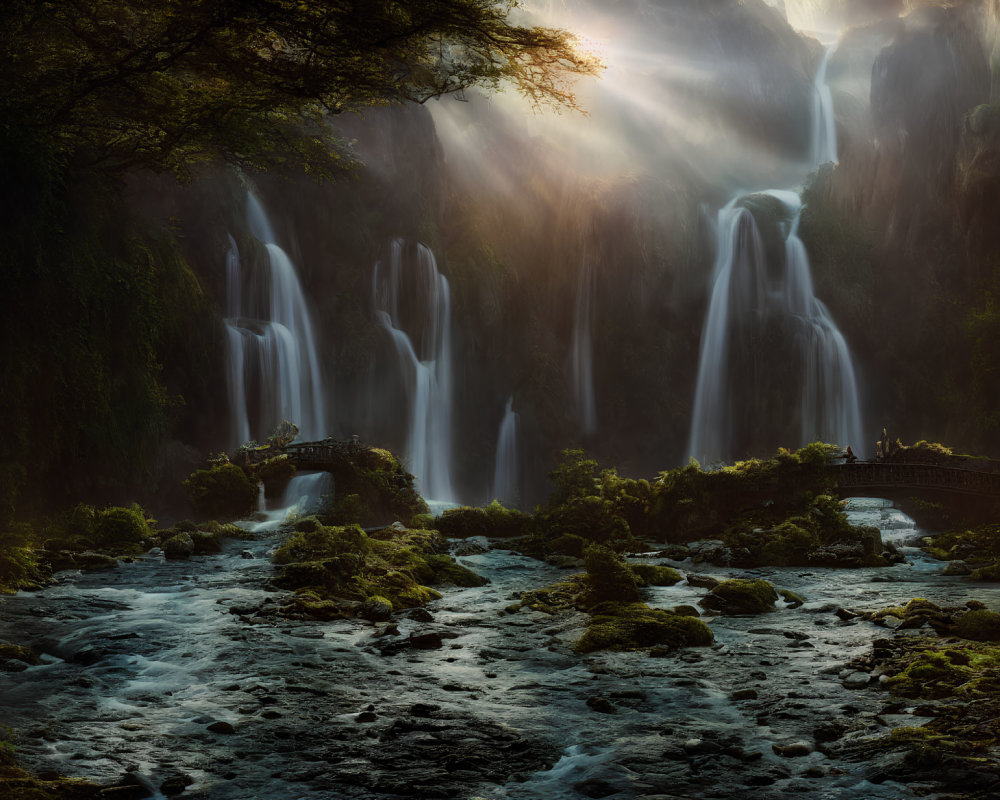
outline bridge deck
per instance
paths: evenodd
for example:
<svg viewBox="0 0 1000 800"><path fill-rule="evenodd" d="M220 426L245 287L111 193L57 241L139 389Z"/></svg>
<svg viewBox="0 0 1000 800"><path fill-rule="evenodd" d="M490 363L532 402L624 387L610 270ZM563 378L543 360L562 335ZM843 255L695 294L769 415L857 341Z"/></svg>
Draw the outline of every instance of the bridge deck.
<svg viewBox="0 0 1000 800"><path fill-rule="evenodd" d="M979 495L1000 496L1000 472L991 472L918 463L914 464L885 462L857 462L833 467L836 471L838 486L842 489L867 488L931 488L944 491Z"/></svg>

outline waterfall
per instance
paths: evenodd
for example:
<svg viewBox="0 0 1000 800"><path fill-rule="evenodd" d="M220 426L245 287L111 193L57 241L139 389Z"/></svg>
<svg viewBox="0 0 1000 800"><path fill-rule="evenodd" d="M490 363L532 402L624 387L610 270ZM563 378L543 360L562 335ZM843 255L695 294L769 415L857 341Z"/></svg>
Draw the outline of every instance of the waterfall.
<svg viewBox="0 0 1000 800"><path fill-rule="evenodd" d="M811 161L815 165L838 161L836 129L832 93L826 79L829 61L836 50L836 43L826 49L814 81L811 123Z"/></svg>
<svg viewBox="0 0 1000 800"><path fill-rule="evenodd" d="M760 432L766 419L784 415L782 409L768 403L786 387L774 386L776 375L765 375L761 362L769 356L781 360L777 381L800 384L790 387L788 412L797 417L799 445L819 440L858 447L864 439L857 378L848 345L825 305L815 296L807 250L797 233L803 205L798 191L772 190L759 194L735 198L719 211L716 229L716 252L709 305L703 328L688 454L704 463L727 461L744 454L742 447L767 441L771 448L792 442L775 440L773 431ZM814 165L837 159L832 103L825 78L831 47L817 72L812 135ZM779 252L769 246L751 209L756 203L771 218L770 242L780 235L784 245ZM778 351L762 352L760 342L771 342L777 330L782 338ZM792 435L786 426L783 435Z"/></svg>
<svg viewBox="0 0 1000 800"><path fill-rule="evenodd" d="M499 427L495 459L492 498L500 501L507 506L518 506L520 501L520 469L518 449L519 415L513 411L513 396L507 400L505 412Z"/></svg>
<svg viewBox="0 0 1000 800"><path fill-rule="evenodd" d="M439 271L432 251L422 244L415 245L415 258L410 257L401 238L391 241L387 262L376 262L373 273L372 292L376 321L390 336L407 393L409 408L409 423L405 454L420 491L425 497L440 502L452 502L455 496L452 484L452 362L450 285Z"/></svg>
<svg viewBox="0 0 1000 800"><path fill-rule="evenodd" d="M589 259L585 258L579 274L574 319L572 351L572 377L574 398L583 434L590 435L597 431L597 422L593 367L592 338L592 296L594 280L594 269Z"/></svg>
<svg viewBox="0 0 1000 800"><path fill-rule="evenodd" d="M277 424L286 419L298 425L302 439L317 439L327 434L319 363L312 323L295 267L285 251L277 244L273 228L259 200L252 194L247 195L247 218L251 232L266 247L268 272L264 280L246 281L236 241L230 235L226 258L226 325L229 350L228 388L231 420L230 445L234 448L253 437L265 438Z"/></svg>

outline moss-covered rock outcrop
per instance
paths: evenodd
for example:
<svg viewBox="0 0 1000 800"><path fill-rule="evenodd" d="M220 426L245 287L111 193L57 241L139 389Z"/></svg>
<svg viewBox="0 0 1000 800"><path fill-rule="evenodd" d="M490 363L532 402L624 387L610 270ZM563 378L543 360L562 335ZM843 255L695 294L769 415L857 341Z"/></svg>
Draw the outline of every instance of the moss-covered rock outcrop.
<svg viewBox="0 0 1000 800"><path fill-rule="evenodd" d="M659 647L670 649L693 646L707 646L713 643L714 637L709 627L699 619L665 610L652 608L641 602L624 603L606 602L591 608L591 621L583 635L573 647L577 653L587 653L599 650L633 650Z"/></svg>
<svg viewBox="0 0 1000 800"><path fill-rule="evenodd" d="M778 595L772 584L762 579L730 579L719 583L699 602L702 606L713 611L726 614L760 614L774 610Z"/></svg>
<svg viewBox="0 0 1000 800"><path fill-rule="evenodd" d="M295 590L296 594L286 611L327 619L364 615L385 604L394 611L423 605L441 596L432 586L480 586L488 581L454 561L447 553L446 541L436 531L407 529L401 526L392 526L366 534L358 525L326 526L314 518L306 518L296 523L296 532L275 552L274 561L281 568L274 585Z"/></svg>

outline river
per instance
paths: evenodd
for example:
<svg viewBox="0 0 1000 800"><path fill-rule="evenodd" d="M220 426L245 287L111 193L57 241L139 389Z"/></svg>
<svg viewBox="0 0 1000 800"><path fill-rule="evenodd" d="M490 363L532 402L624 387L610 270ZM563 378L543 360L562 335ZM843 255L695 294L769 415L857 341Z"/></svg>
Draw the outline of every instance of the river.
<svg viewBox="0 0 1000 800"><path fill-rule="evenodd" d="M804 596L806 605L755 617L707 617L717 643L656 658L642 652L575 655L571 648L587 618L583 614L555 617L531 610L502 614L521 591L553 581L567 572L498 547L459 560L492 580L484 587L450 590L427 611L397 615L398 633L362 620L327 622L281 620L252 613L280 596L265 585L273 570L269 556L282 534L272 529L249 541L231 540L221 554L171 562L154 553L112 571L60 574L57 585L0 601L0 640L29 644L42 654L43 664L0 675L3 723L19 730L18 754L25 766L113 783L127 774L149 786L149 797L164 797L158 788L187 786L182 798L289 800L297 798L610 798L731 797L899 798L916 796L916 788L879 780L880 764L852 762L812 748L823 726L839 728L841 742L862 743L904 722L875 718L886 695L876 686L846 688L844 665L887 632L868 621L838 619L836 608L875 609L923 596L943 605L960 605L972 596L1000 608L998 589L939 575L940 565L905 545L906 564L884 569L726 569L681 563L681 571L762 577ZM920 532L885 500L856 499L849 506L853 522L879 525L885 539L903 543ZM706 592L685 583L648 590L654 607L696 602ZM444 646L429 651L403 647L410 633L439 632ZM810 754L788 759L773 750L799 741L809 743Z"/></svg>

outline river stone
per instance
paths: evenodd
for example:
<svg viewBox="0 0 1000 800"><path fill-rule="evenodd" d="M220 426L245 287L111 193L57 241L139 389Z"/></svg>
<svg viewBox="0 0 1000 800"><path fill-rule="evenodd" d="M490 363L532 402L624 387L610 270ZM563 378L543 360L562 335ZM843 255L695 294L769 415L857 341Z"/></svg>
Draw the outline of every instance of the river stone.
<svg viewBox="0 0 1000 800"><path fill-rule="evenodd" d="M804 741L800 741L785 745L772 745L772 750L775 754L786 758L803 757L812 753L813 749L811 745Z"/></svg>
<svg viewBox="0 0 1000 800"><path fill-rule="evenodd" d="M223 734L231 734L235 733L235 728L231 723L224 721L217 721L207 726L207 730L208 730L214 733Z"/></svg>
<svg viewBox="0 0 1000 800"><path fill-rule="evenodd" d="M453 556L468 556L479 555L488 552L490 548L488 541L485 537L476 536L457 542L452 549Z"/></svg>
<svg viewBox="0 0 1000 800"><path fill-rule="evenodd" d="M169 559L183 559L188 558L194 554L195 548L194 542L190 534L184 532L175 535L166 540L162 545L165 556Z"/></svg>
<svg viewBox="0 0 1000 800"><path fill-rule="evenodd" d="M758 699L758 693L756 690L748 688L734 691L730 696L730 699L736 701Z"/></svg>
<svg viewBox="0 0 1000 800"><path fill-rule="evenodd" d="M848 689L861 689L867 687L870 681L870 674L863 672L857 671L849 674L842 681L842 685Z"/></svg>
<svg viewBox="0 0 1000 800"><path fill-rule="evenodd" d="M432 614L424 608L418 607L411 610L408 615L410 619L420 622L428 623L434 621L434 618Z"/></svg>
<svg viewBox="0 0 1000 800"><path fill-rule="evenodd" d="M2 642L0 642L0 661L5 660L15 660L23 663L27 665L37 665L41 664L40 658L29 647Z"/></svg>
<svg viewBox="0 0 1000 800"><path fill-rule="evenodd" d="M688 584L695 587L711 589L718 585L721 581L709 575L689 573L686 577Z"/></svg>
<svg viewBox="0 0 1000 800"><path fill-rule="evenodd" d="M85 552L73 554L74 567L86 571L116 568L119 565L117 559L108 555L91 551L85 551Z"/></svg>
<svg viewBox="0 0 1000 800"><path fill-rule="evenodd" d="M440 649L443 645L442 637L439 633L433 632L419 634L411 634L408 641L411 646L416 649L425 650Z"/></svg>
<svg viewBox="0 0 1000 800"><path fill-rule="evenodd" d="M946 564L942 571L942 575L957 576L962 576L971 574L972 568L963 560L954 560Z"/></svg>
<svg viewBox="0 0 1000 800"><path fill-rule="evenodd" d="M164 795L171 796L177 795L183 793L187 786L191 785L194 781L189 775L183 774L178 774L167 779L160 785L160 790Z"/></svg>
<svg viewBox="0 0 1000 800"><path fill-rule="evenodd" d="M589 798L603 798L616 793L618 790L613 786L607 782L601 779L591 778L573 784L573 789L578 793Z"/></svg>
<svg viewBox="0 0 1000 800"><path fill-rule="evenodd" d="M370 621L377 622L387 621L391 619L392 613L392 607L390 603L383 598L375 597L364 602L361 608L360 616Z"/></svg>
<svg viewBox="0 0 1000 800"><path fill-rule="evenodd" d="M246 559L254 559L254 554L248 549L243 549L240 554L241 558Z"/></svg>
<svg viewBox="0 0 1000 800"><path fill-rule="evenodd" d="M590 696L586 702L587 706L593 710L600 713L611 714L617 713L617 710L611 702L605 698L600 696Z"/></svg>

